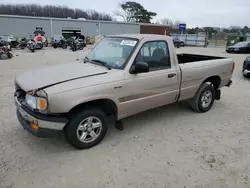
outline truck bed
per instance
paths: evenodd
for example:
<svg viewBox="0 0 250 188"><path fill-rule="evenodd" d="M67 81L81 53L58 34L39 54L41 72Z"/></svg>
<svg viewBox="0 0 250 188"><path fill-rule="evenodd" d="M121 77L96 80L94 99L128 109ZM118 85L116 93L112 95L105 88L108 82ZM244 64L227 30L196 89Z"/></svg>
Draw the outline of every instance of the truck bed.
<svg viewBox="0 0 250 188"><path fill-rule="evenodd" d="M210 56L204 55L188 54L182 53L184 54L177 54L178 63L181 64L189 63L199 61L215 60L220 59L225 59L225 57Z"/></svg>

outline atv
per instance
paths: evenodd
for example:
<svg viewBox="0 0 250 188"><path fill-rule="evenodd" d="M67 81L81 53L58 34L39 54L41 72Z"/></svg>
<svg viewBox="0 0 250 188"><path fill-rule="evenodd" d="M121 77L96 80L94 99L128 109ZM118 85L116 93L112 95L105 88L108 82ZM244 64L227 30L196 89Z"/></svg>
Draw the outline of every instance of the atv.
<svg viewBox="0 0 250 188"><path fill-rule="evenodd" d="M3 60L10 59L14 56L13 55L9 50L7 46L3 46L1 47L0 48L0 59Z"/></svg>

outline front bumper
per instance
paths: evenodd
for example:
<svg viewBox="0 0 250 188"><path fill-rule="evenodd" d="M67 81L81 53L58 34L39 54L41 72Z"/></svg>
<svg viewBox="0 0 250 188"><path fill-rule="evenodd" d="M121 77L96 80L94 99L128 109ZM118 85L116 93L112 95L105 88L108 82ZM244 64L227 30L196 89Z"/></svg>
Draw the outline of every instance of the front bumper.
<svg viewBox="0 0 250 188"><path fill-rule="evenodd" d="M15 96L15 102L17 110L16 111L17 117L20 123L23 127L26 130L32 134L38 137L50 137L54 136L62 131L65 126L68 122L68 119L61 117L48 116L34 112L29 109L28 108L21 105L21 104ZM37 129L32 128L32 124L37 125Z"/></svg>

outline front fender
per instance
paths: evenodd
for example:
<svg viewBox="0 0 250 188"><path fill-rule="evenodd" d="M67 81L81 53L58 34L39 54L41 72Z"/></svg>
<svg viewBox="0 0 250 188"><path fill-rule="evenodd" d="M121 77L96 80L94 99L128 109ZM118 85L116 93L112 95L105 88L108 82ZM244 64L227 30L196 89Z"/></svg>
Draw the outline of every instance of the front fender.
<svg viewBox="0 0 250 188"><path fill-rule="evenodd" d="M113 95L104 94L100 95L86 96L78 97L77 95L67 96L66 98L65 94L61 93L60 95L49 96L49 109L50 113L68 113L70 110L79 105L82 104L93 101L102 99L106 99L111 100L116 104L118 112L119 110L119 103L118 98L117 98Z"/></svg>

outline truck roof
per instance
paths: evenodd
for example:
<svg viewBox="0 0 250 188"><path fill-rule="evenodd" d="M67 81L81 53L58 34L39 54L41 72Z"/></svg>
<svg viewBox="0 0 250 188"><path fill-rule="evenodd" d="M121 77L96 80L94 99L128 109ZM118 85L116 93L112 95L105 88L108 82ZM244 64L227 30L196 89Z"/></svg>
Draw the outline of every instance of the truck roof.
<svg viewBox="0 0 250 188"><path fill-rule="evenodd" d="M161 39L165 38L170 39L171 37L165 35L149 34L119 34L117 35L108 35L105 37L118 37L133 38L138 39L140 40L144 38L157 39Z"/></svg>

